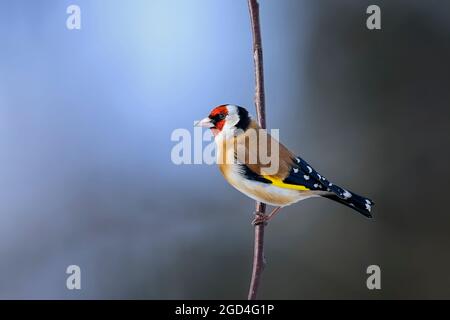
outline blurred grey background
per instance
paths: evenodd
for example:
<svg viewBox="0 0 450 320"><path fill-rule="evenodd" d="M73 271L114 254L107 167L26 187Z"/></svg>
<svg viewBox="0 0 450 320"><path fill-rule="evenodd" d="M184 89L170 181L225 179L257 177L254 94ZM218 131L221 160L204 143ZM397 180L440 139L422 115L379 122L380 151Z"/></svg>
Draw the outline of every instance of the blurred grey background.
<svg viewBox="0 0 450 320"><path fill-rule="evenodd" d="M252 218L253 202L227 185L214 165L173 165L169 155L174 144L169 137L175 128L192 129L193 121L204 117L215 104L234 103L253 109L254 84L250 26L246 1L195 1L43 0L39 1L1 0L0 13L0 298L58 298L245 299L251 274L253 238ZM281 140L333 181L375 200L375 221L369 221L345 207L324 199L309 200L286 208L266 229L266 253L268 264L263 276L260 298L272 299L417 298L450 298L450 216L448 200L450 169L450 105L450 3L442 1L332 1L260 0L265 61L268 127L280 129ZM82 269L82 291L67 291L65 268L74 263ZM366 27L366 9L372 3L382 7L382 31L369 31ZM66 7L73 3L81 6L82 31L66 30ZM366 290L366 268L375 263L382 269L382 291Z"/></svg>

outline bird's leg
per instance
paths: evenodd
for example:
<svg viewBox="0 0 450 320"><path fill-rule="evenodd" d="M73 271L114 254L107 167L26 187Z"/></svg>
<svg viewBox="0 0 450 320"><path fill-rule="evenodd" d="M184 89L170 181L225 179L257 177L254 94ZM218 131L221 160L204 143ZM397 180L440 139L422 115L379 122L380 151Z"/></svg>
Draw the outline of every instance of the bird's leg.
<svg viewBox="0 0 450 320"><path fill-rule="evenodd" d="M260 212L255 212L255 218L252 222L253 226L254 225L262 224L267 225L267 222L271 219L278 213L281 208L282 207L277 207L273 209L270 214L267 215Z"/></svg>
<svg viewBox="0 0 450 320"><path fill-rule="evenodd" d="M268 216L261 212L257 211L255 213L255 217L252 222L252 226L253 225L255 226L260 224L267 225L267 218Z"/></svg>
<svg viewBox="0 0 450 320"><path fill-rule="evenodd" d="M267 221L273 218L279 211L282 207L277 207L273 209L271 213L267 216Z"/></svg>

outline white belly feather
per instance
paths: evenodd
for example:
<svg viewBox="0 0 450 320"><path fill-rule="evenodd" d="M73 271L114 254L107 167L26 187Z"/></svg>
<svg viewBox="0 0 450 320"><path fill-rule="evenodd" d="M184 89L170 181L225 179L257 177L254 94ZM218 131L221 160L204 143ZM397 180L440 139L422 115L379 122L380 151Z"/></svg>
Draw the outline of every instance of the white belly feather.
<svg viewBox="0 0 450 320"><path fill-rule="evenodd" d="M225 176L231 185L252 199L274 206L286 206L305 199L319 196L318 194L307 191L302 191L278 187L274 185L246 179L241 176L237 171L237 166L231 165L229 171L225 175Z"/></svg>

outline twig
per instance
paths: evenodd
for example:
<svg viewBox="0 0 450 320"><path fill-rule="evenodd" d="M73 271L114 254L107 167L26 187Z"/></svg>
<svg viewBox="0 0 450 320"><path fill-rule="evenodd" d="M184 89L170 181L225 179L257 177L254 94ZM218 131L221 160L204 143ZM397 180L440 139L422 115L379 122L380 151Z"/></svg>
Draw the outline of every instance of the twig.
<svg viewBox="0 0 450 320"><path fill-rule="evenodd" d="M259 5L257 0L248 0L248 4L252 28L253 40L253 52L255 71L255 103L257 118L260 128L266 129L265 104L264 79L263 68L263 61L262 42L259 15ZM265 265L264 250L264 233L265 223L255 225L254 251L252 275L248 297L249 300L255 300L257 295L261 277ZM266 207L264 203L256 202L256 213L265 214Z"/></svg>

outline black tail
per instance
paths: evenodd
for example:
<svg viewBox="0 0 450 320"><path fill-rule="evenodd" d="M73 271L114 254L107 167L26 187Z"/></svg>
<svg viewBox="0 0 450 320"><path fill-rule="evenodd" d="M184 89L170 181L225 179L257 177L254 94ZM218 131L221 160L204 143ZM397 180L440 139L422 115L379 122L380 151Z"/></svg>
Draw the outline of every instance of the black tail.
<svg viewBox="0 0 450 320"><path fill-rule="evenodd" d="M369 199L363 197L352 192L344 190L343 192L337 193L338 190L333 190L334 188L330 190L336 193L334 194L326 195L322 196L338 202L351 208L357 211L368 218L372 218L371 211L373 205L374 207L374 202ZM343 190L343 189L336 186L333 186L337 189Z"/></svg>

